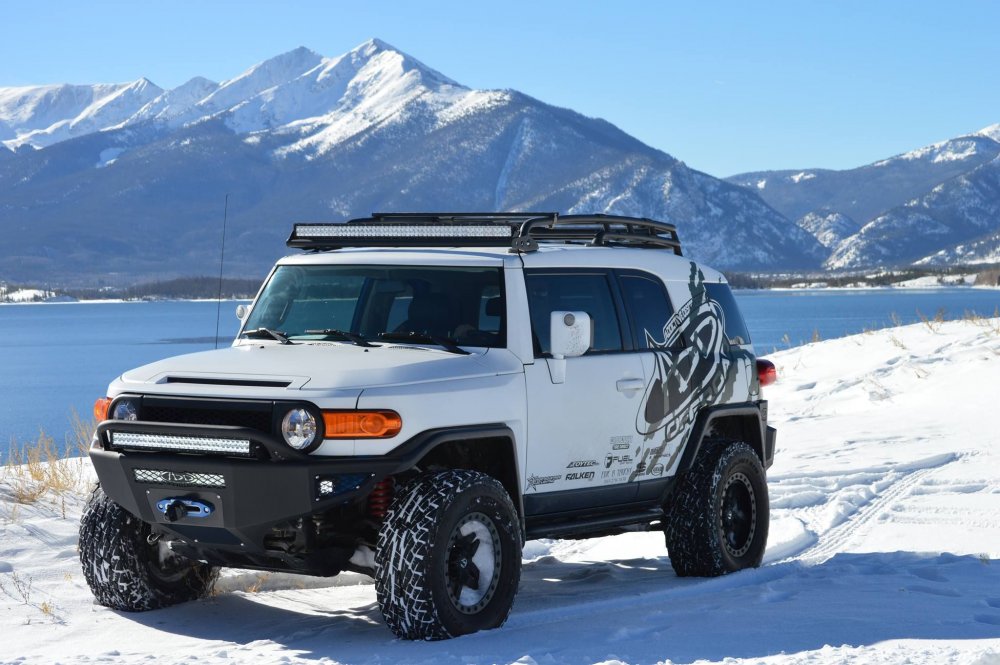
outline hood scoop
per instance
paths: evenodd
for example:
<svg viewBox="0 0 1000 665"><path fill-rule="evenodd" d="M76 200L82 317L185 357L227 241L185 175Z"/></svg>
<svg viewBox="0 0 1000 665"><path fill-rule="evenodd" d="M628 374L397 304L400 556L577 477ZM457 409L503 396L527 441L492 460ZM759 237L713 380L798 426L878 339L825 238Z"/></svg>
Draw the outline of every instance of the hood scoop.
<svg viewBox="0 0 1000 665"><path fill-rule="evenodd" d="M236 379L201 377L167 376L163 383L186 384L232 386L257 387L287 388L292 381L270 380Z"/></svg>

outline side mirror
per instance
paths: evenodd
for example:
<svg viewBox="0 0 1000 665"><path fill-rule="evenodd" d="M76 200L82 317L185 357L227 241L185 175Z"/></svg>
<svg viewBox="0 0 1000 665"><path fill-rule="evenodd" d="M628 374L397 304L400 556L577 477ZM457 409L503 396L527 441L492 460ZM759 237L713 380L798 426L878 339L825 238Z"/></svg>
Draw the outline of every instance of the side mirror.
<svg viewBox="0 0 1000 665"><path fill-rule="evenodd" d="M550 331L551 351L553 358L558 359L582 356L591 348L593 340L593 329L590 316L584 312L553 311L550 316Z"/></svg>
<svg viewBox="0 0 1000 665"><path fill-rule="evenodd" d="M240 321L244 320L248 312L248 307L244 304L238 304L235 311L237 317Z"/></svg>

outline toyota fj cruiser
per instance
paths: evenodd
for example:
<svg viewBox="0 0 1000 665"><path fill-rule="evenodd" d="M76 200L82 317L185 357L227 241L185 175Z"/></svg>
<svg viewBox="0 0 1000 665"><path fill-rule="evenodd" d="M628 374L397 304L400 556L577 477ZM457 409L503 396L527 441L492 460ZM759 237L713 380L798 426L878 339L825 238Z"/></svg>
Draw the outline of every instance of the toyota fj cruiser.
<svg viewBox="0 0 1000 665"><path fill-rule="evenodd" d="M721 273L683 258L674 226L650 220L602 215L490 214L381 214L340 224L296 224L287 245L307 251L278 261L250 308L239 307L242 329L230 348L171 358L124 373L95 404L98 424L90 453L100 481L81 519L80 555L86 580L100 603L119 610L147 610L205 596L221 566L328 576L350 569L374 576L378 604L390 629L404 639L440 639L502 625L510 611L519 582L522 544L526 539L592 537L634 530L663 530L670 561L679 576L713 576L760 565L767 538L769 509L765 470L771 463L776 443L760 388L775 379L774 365L755 357L743 319Z"/></svg>

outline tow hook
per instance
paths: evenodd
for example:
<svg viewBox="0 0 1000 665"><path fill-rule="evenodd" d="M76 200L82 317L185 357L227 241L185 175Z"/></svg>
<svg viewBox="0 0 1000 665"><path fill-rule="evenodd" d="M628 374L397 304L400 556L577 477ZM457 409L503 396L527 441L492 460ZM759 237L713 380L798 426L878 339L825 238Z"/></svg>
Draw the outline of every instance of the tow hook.
<svg viewBox="0 0 1000 665"><path fill-rule="evenodd" d="M214 511L214 506L210 503L194 499L182 498L165 498L157 502L156 507L166 518L168 522L175 522L184 517L203 518L210 516Z"/></svg>

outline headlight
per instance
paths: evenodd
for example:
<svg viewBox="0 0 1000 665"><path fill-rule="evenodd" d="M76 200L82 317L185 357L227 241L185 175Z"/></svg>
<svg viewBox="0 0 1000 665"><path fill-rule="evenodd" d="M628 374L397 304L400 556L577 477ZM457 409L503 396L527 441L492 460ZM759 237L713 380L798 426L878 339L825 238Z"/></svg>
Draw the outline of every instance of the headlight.
<svg viewBox="0 0 1000 665"><path fill-rule="evenodd" d="M111 419L116 420L134 421L138 419L138 405L134 400L126 399L118 399L113 408L111 414Z"/></svg>
<svg viewBox="0 0 1000 665"><path fill-rule="evenodd" d="M302 450L310 446L315 440L317 433L317 420L310 411L302 408L293 408L284 417L281 424L281 432L286 444L297 450Z"/></svg>

